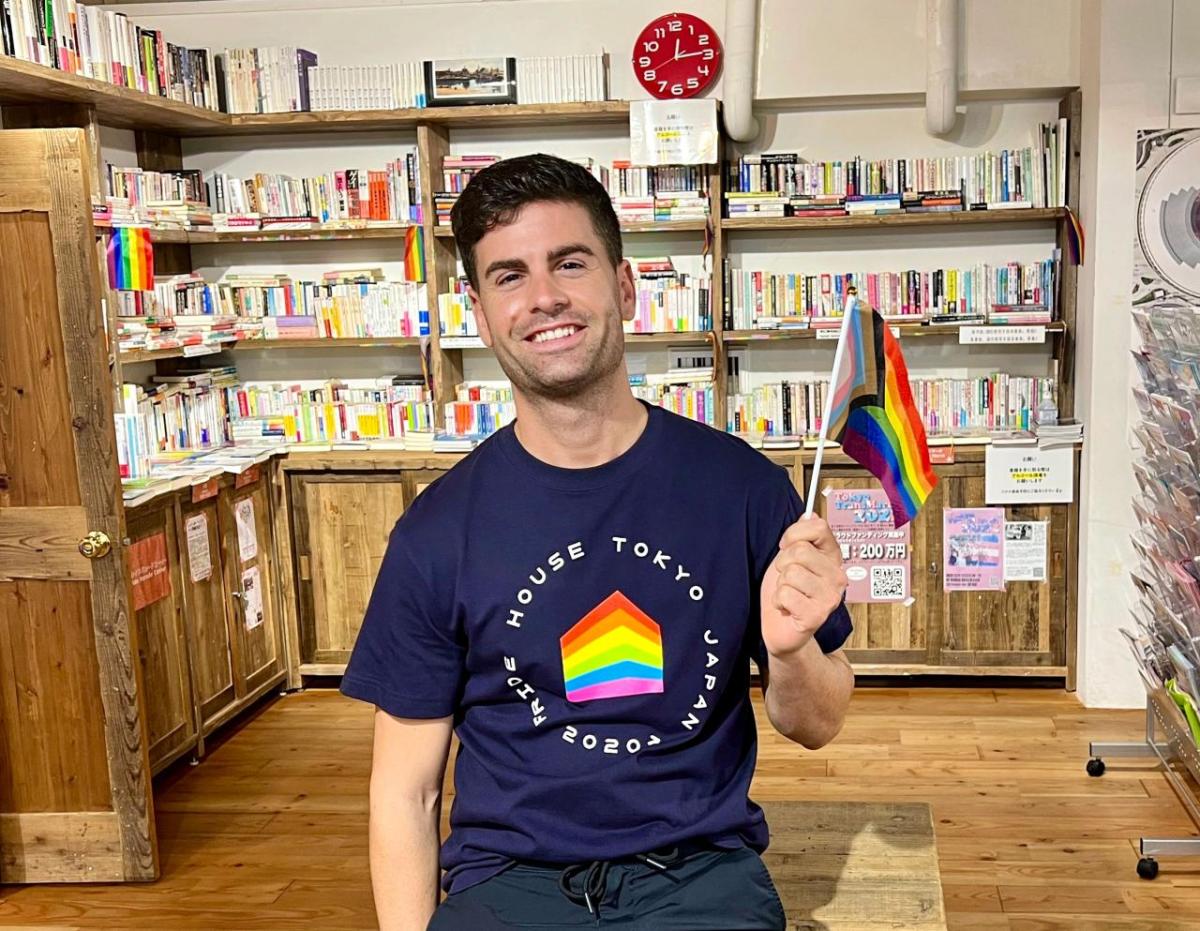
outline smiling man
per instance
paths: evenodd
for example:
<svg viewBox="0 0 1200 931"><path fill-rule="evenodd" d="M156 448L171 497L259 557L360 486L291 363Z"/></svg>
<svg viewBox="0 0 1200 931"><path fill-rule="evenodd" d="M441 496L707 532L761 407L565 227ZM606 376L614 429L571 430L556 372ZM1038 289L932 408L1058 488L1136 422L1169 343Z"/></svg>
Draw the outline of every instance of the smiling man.
<svg viewBox="0 0 1200 931"><path fill-rule="evenodd" d="M809 748L820 747L840 730L854 683L841 647L850 631L840 550L824 521L800 518L804 508L786 473L740 440L637 400L628 389L622 321L633 318L637 291L608 193L583 167L549 155L498 161L471 181L453 209L453 226L480 334L512 381L518 419L485 441L412 503L393 532L341 690L377 706L370 794L370 860L377 911L383 929L571 928L604 925L660 929L782 929L786 916L760 854L769 839L762 811L747 796L757 756L748 659L764 670L765 708L776 731ZM438 904L440 811L452 731L459 736L450 834L440 849L444 901Z"/></svg>

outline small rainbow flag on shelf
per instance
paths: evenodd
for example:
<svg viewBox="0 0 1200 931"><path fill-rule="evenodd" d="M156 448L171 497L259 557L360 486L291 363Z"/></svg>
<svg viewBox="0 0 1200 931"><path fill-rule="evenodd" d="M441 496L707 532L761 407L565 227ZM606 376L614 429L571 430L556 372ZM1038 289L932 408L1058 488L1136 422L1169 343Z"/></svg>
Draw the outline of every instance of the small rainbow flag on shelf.
<svg viewBox="0 0 1200 931"><path fill-rule="evenodd" d="M567 701L577 702L663 692L663 650L660 626L619 591L614 591L560 638Z"/></svg>
<svg viewBox="0 0 1200 931"><path fill-rule="evenodd" d="M878 478L892 505L894 525L899 528L914 518L931 493L937 480L931 465L923 423L912 398L907 369L897 340L878 312L852 296L848 302L843 327L840 366L835 362L827 423L828 437L841 444L843 451Z"/></svg>
<svg viewBox="0 0 1200 931"><path fill-rule="evenodd" d="M405 279L414 282L425 282L425 254L423 242L423 230L416 226L409 226L405 233Z"/></svg>
<svg viewBox="0 0 1200 931"><path fill-rule="evenodd" d="M142 227L120 227L113 229L107 248L107 259L109 283L111 288L119 290L149 290L154 288L154 257L149 228Z"/></svg>

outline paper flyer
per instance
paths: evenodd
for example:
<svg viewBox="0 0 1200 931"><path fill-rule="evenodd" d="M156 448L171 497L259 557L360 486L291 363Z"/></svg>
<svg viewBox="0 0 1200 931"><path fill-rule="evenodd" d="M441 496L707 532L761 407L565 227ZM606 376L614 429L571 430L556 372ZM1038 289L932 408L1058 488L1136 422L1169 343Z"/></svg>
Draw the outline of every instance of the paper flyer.
<svg viewBox="0 0 1200 931"><path fill-rule="evenodd" d="M254 515L254 505L251 497L246 497L236 502L234 508L240 558L243 563L253 559L257 554L257 539Z"/></svg>
<svg viewBox="0 0 1200 931"><path fill-rule="evenodd" d="M190 580L195 583L211 577L212 569L207 516L202 512L188 516L185 525Z"/></svg>
<svg viewBox="0 0 1200 931"><path fill-rule="evenodd" d="M945 508L943 512L943 578L945 591L975 591L1004 590L1004 508Z"/></svg>
<svg viewBox="0 0 1200 931"><path fill-rule="evenodd" d="M1007 521L1004 527L1004 577L1006 581L1045 581L1047 577L1047 521Z"/></svg>
<svg viewBox="0 0 1200 931"><path fill-rule="evenodd" d="M263 601L259 568L255 566L244 570L242 574L242 598L245 626L247 630L252 630L260 626L263 622Z"/></svg>
<svg viewBox="0 0 1200 931"><path fill-rule="evenodd" d="M128 551L134 611L138 611L166 597L171 590L165 533L161 532L139 540L129 545Z"/></svg>
<svg viewBox="0 0 1200 931"><path fill-rule="evenodd" d="M827 515L829 525L841 547L848 584L845 601L852 603L903 602L911 595L911 524L906 524L900 529L894 528L892 508L885 492L881 490L832 489L827 497Z"/></svg>
<svg viewBox="0 0 1200 931"><path fill-rule="evenodd" d="M654 166L716 163L718 134L716 104L713 98L695 98L691 99L643 100L629 102L631 162L636 165Z"/></svg>

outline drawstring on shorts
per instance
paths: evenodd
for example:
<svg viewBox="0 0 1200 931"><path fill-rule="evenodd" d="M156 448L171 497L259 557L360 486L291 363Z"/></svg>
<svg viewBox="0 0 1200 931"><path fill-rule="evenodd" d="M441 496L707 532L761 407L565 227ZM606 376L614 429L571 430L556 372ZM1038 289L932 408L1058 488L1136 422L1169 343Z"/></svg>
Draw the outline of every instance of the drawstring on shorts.
<svg viewBox="0 0 1200 931"><path fill-rule="evenodd" d="M563 869L559 881L560 889L569 900L577 904L586 906L590 914L598 918L600 905L606 890L608 872L613 861L607 860L596 860L589 863L572 864ZM667 875L675 882L680 881L669 873L669 866L683 858L678 846L663 850L636 854L632 857ZM573 882L581 874L583 878L581 888L577 891Z"/></svg>

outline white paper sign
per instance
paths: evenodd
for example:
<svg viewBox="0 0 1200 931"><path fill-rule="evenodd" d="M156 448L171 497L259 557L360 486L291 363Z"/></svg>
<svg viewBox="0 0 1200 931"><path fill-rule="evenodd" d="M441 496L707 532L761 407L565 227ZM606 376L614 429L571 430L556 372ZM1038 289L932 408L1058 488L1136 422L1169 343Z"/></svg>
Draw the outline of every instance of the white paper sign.
<svg viewBox="0 0 1200 931"><path fill-rule="evenodd" d="M1047 577L1047 521L1009 521L1004 524L1004 577L1006 581L1045 581Z"/></svg>
<svg viewBox="0 0 1200 931"><path fill-rule="evenodd" d="M245 626L247 630L252 630L262 625L263 621L263 601L259 568L255 566L242 571L242 599L244 614Z"/></svg>
<svg viewBox="0 0 1200 931"><path fill-rule="evenodd" d="M257 539L252 498L247 497L242 499L235 504L235 519L236 523L240 558L243 563L253 559L257 554Z"/></svg>
<svg viewBox="0 0 1200 931"><path fill-rule="evenodd" d="M816 340L836 340L840 337L841 330L840 326L833 328L821 328L814 331Z"/></svg>
<svg viewBox="0 0 1200 931"><path fill-rule="evenodd" d="M188 517L185 523L190 579L195 583L205 580L211 576L212 570L207 517L205 513L201 512Z"/></svg>
<svg viewBox="0 0 1200 931"><path fill-rule="evenodd" d="M1044 325L964 326L959 327L959 344L1014 344L1045 343L1046 329Z"/></svg>
<svg viewBox="0 0 1200 931"><path fill-rule="evenodd" d="M985 456L985 501L991 505L1030 503L1071 503L1074 492L1074 447L1045 450L1029 446L1004 446L988 445Z"/></svg>
<svg viewBox="0 0 1200 931"><path fill-rule="evenodd" d="M712 98L630 101L630 159L633 164L648 166L694 164L713 164L717 162L717 143L718 139L716 101Z"/></svg>

